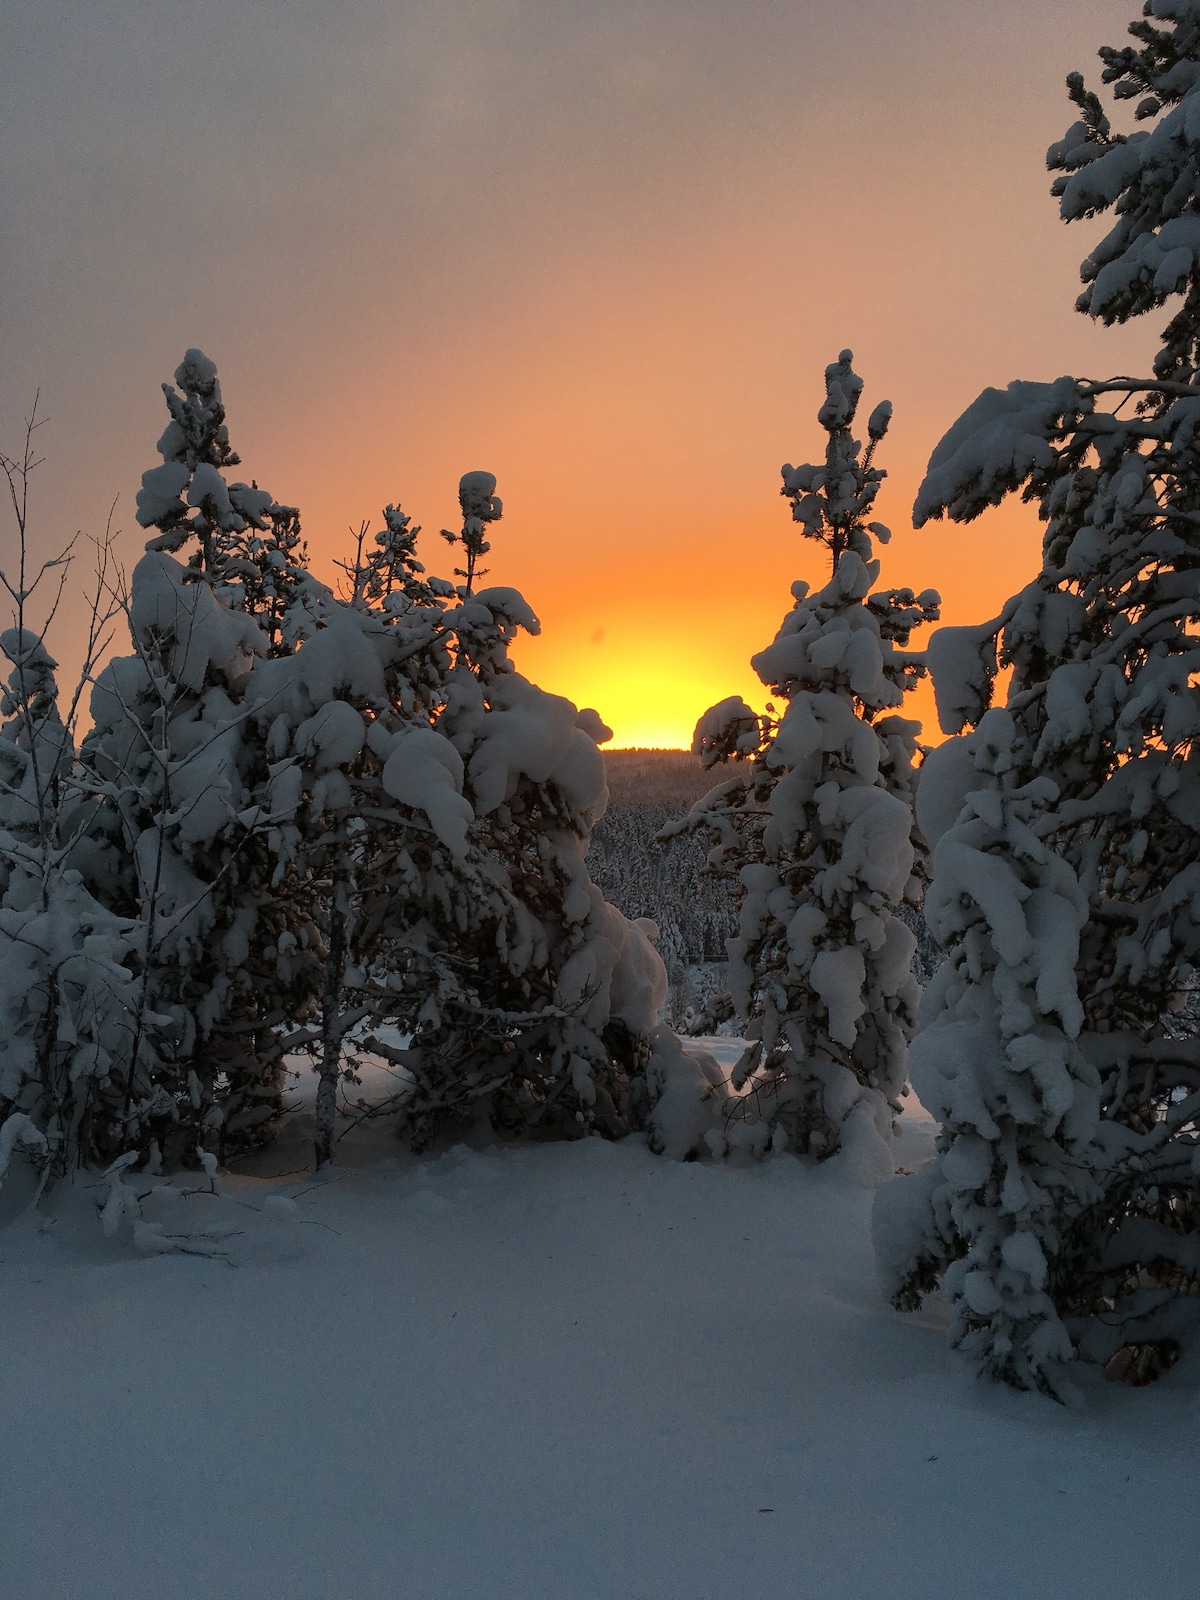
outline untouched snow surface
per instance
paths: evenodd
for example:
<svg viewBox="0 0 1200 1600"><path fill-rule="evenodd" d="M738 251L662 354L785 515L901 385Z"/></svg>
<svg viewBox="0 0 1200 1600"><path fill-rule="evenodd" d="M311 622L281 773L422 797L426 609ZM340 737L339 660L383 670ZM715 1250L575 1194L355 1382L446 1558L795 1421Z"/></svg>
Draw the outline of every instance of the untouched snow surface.
<svg viewBox="0 0 1200 1600"><path fill-rule="evenodd" d="M401 1157L379 1125L348 1134L336 1175L320 1183L302 1169L308 1130L302 1113L256 1174L222 1175L215 1195L202 1177L129 1181L153 1230L216 1256L140 1253L128 1222L106 1239L95 1214L108 1185L66 1185L39 1213L19 1212L21 1174L0 1194L0 1597L4 1600L275 1600L844 1600L1192 1600L1198 1589L1191 1526L1199 1496L1200 1373L1193 1355L1150 1391L1117 1389L1085 1371L1077 1410L979 1384L945 1346L939 1314L900 1317L880 1299L868 1241L871 1191L851 1184L839 1158L818 1170L786 1157L746 1166L672 1163L650 1155L641 1139ZM900 1161L915 1166L929 1153L931 1126L916 1107L901 1138Z"/></svg>

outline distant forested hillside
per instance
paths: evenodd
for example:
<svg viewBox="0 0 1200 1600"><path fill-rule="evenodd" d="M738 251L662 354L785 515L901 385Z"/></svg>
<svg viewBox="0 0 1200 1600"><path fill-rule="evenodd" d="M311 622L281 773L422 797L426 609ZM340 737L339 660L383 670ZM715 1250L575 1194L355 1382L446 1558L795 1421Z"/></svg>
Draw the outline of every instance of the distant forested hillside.
<svg viewBox="0 0 1200 1600"><path fill-rule="evenodd" d="M649 917L661 928L657 946L667 966L671 984L669 1005L672 1019L681 1026L689 1010L698 1010L713 988L724 988L725 939L736 932L736 911L728 881L703 876L704 861L713 841L705 835L692 835L657 844L654 838L665 823L681 816L723 776L706 773L697 759L684 750L623 750L604 753L610 797L608 810L594 831L588 857L589 872L606 897L629 917Z"/></svg>
<svg viewBox="0 0 1200 1600"><path fill-rule="evenodd" d="M667 966L670 981L669 1018L678 1028L701 1009L711 994L726 987L724 940L737 932L735 883L703 874L705 860L714 840L704 832L676 838L662 845L654 841L663 824L684 815L695 801L727 776L724 767L707 772L690 752L671 750L619 750L604 753L610 799L607 812L595 828L588 856L588 870L606 898L629 917L649 917L661 928L657 946ZM943 953L930 936L919 908L904 904L898 912L919 938L913 965L919 983L927 984Z"/></svg>

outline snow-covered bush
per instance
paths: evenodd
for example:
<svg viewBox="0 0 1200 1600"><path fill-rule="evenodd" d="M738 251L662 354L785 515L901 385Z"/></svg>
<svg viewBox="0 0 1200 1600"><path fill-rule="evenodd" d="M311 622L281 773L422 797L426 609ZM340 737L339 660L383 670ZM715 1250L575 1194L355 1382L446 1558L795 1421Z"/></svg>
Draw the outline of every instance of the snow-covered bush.
<svg viewBox="0 0 1200 1600"><path fill-rule="evenodd" d="M645 1121L647 1039L662 998L662 967L641 930L604 903L582 866L591 824L605 802L600 719L540 690L514 671L506 650L517 629L539 626L520 594L503 588L473 592L488 545L483 533L503 512L492 474L472 471L461 480L462 529L446 536L466 554L458 585L426 575L414 548L419 529L394 505L372 541L362 532L341 599L300 573L275 631L284 646L249 668L236 699L241 740L255 748L256 803L274 865L269 900L287 909L304 890L319 934L320 990L309 1032L290 1035L319 1053L318 1160L331 1155L334 1100L346 1034L386 1023L413 1039L400 1055L411 1079L398 1101L405 1137L425 1145L447 1128L485 1116L502 1132L625 1132ZM185 398L168 396L175 423L159 448L194 474L169 506L156 506L166 542L178 542L184 498L195 506L202 553L193 566L212 573L211 594L236 619L259 624L255 588L233 582L246 563L234 546L251 514L270 516L271 504L230 488L227 506L213 475L195 492L196 476L230 461L215 371L192 351L177 376ZM294 928L283 960L291 967L298 949Z"/></svg>
<svg viewBox="0 0 1200 1600"><path fill-rule="evenodd" d="M1080 310L1112 323L1184 296L1148 378L1018 383L982 394L936 448L916 505L917 522L945 514L964 522L1018 488L1045 521L1042 572L987 625L937 634L929 650L947 742L924 764L917 813L935 848L927 920L950 955L928 992L910 1062L914 1086L943 1125L935 1167L880 1194L884 1270L899 1304L912 1306L940 1277L956 1306L952 1338L1009 1383L1056 1392L1074 1348L1103 1361L1126 1341L1178 1337L1196 1303L1177 1298L1200 1287L1200 1040L1172 1023L1172 1013L1200 958L1200 633L1200 459L1195 442L1200 403L1200 4L1152 0L1132 29L1137 45L1103 52L1104 78L1151 129L1117 134L1078 74L1067 84L1082 117L1047 156L1067 221L1115 209L1118 223L1083 265ZM1013 667L1005 708L988 709L997 663Z"/></svg>
<svg viewBox="0 0 1200 1600"><path fill-rule="evenodd" d="M26 1116L42 1135L44 1153L59 1173L79 1159L95 1159L122 1145L122 1102L136 1042L139 990L134 968L136 945L133 926L95 901L67 860L63 789L73 755L70 736L59 715L53 662L37 635L19 626L0 634L0 646L13 666L1 704L6 719L0 727L0 925L5 959L0 975L0 1126L11 1116Z"/></svg>
<svg viewBox="0 0 1200 1600"><path fill-rule="evenodd" d="M98 545L99 574L89 613L82 676L62 718L54 661L29 617L41 589L60 578L57 594L44 608L53 616L71 560L71 548L35 567L30 558L27 519L37 417L34 409L21 458L0 456L16 524L17 572L0 580L12 603L14 626L0 633L0 649L12 667L0 697L0 939L5 960L0 968L0 1167L6 1167L16 1144L35 1151L50 1177L83 1159L96 1159L123 1145L123 1105L132 1061L142 1065L152 1046L151 1026L138 1030L137 945L132 925L92 898L70 860L72 810L78 801L74 725L83 685L104 642L111 613L103 598L110 551L106 540Z"/></svg>
<svg viewBox="0 0 1200 1600"><path fill-rule="evenodd" d="M915 889L916 839L911 804L918 725L896 714L923 669L921 655L906 648L913 627L937 616L938 596L902 590L871 592L880 572L871 541L887 542L889 530L867 519L884 474L873 461L891 417L887 401L869 416L866 452L852 432L862 388L847 350L826 371L826 399L817 416L828 440L823 464L783 467L784 490L801 531L831 553L832 578L814 594L803 581L792 585L795 602L772 643L751 664L783 712L760 717L737 698L706 711L697 727L694 748L707 765L732 759L746 766L699 802L683 826L704 826L719 837L711 866L737 880L741 895L739 933L729 944L732 998L752 1041L734 1077L735 1089L753 1081L757 1093L731 1103L731 1114L760 1121L762 1137L825 1156L837 1149L852 1112L886 1142L905 1077L907 1043L915 1023L916 989L909 972L915 939L895 910Z"/></svg>

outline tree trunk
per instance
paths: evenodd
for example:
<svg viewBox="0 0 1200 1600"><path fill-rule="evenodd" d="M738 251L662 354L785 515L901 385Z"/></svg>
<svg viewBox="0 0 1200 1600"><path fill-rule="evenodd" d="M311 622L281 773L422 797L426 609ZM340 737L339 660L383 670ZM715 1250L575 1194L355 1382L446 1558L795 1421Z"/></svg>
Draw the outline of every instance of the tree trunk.
<svg viewBox="0 0 1200 1600"><path fill-rule="evenodd" d="M315 1163L318 1170L332 1163L336 1107L336 1095L343 1033L341 1003L346 961L348 903L344 845L339 851L331 877L328 933L325 963L322 1008L322 1047L314 1130Z"/></svg>

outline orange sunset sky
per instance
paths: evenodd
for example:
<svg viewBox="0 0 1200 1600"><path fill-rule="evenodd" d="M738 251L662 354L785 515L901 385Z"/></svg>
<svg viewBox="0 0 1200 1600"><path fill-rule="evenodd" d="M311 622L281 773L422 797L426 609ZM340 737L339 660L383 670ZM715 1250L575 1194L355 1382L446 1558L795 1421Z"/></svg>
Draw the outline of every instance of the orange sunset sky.
<svg viewBox="0 0 1200 1600"><path fill-rule="evenodd" d="M301 509L316 569L327 576L353 525L396 499L425 526L424 560L445 573L459 473L481 467L497 474L506 514L494 532L490 582L519 586L542 618L543 635L517 647L521 670L606 717L618 745L686 745L698 713L731 692L764 701L747 659L774 634L793 578L821 575L820 552L800 542L778 491L780 463L813 458L824 438L814 422L824 364L851 345L870 405L886 395L896 406L878 515L894 529L882 581L942 590L946 622L980 620L1035 570L1039 525L1030 509L1007 506L968 528L910 530L909 507L930 449L982 386L1073 371L1098 375L1147 367L1157 327L1104 331L1073 312L1078 265L1103 224L1059 224L1042 158L1072 119L1061 82L1077 66L1097 81L1095 48L1121 40L1135 0L826 0L691 0L687 3L309 0L71 3L13 0L0 69L0 128L9 160L0 203L0 440L10 452L36 388L48 417L32 525L40 549L102 524L114 498L126 565L140 552L132 499L166 417L158 387L193 343L217 360L241 472ZM68 665L77 616L68 609L52 646Z"/></svg>

